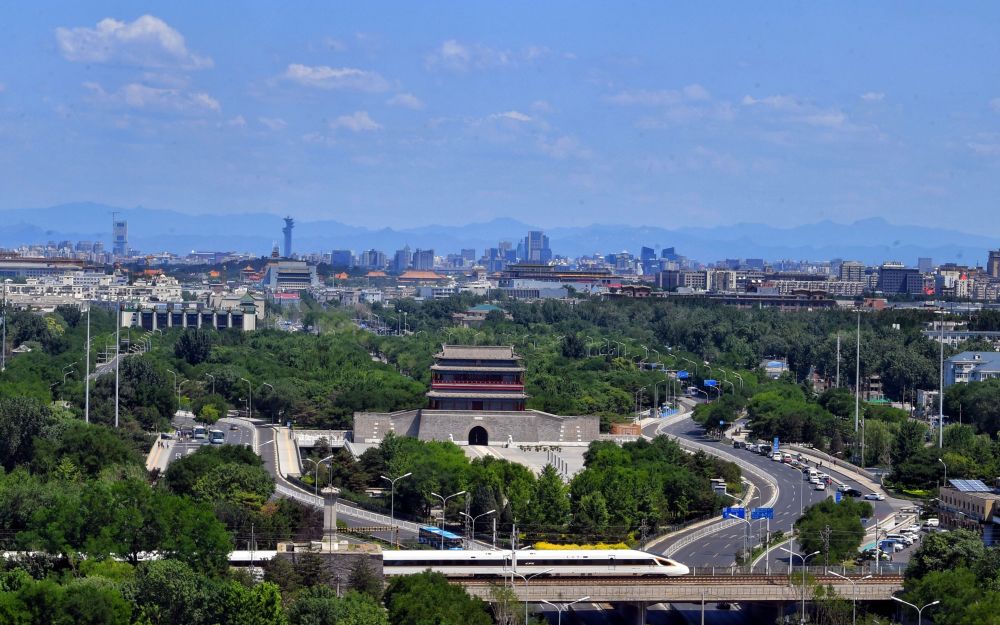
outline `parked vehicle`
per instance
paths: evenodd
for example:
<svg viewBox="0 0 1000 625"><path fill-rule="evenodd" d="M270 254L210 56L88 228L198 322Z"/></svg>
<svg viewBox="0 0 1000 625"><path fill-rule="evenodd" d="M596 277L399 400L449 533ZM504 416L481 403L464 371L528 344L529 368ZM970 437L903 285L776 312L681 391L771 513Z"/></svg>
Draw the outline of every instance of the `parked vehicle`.
<svg viewBox="0 0 1000 625"><path fill-rule="evenodd" d="M911 546L914 542L913 538L901 533L894 533L892 534L887 534L885 538L888 540L893 540L901 542L907 546Z"/></svg>
<svg viewBox="0 0 1000 625"><path fill-rule="evenodd" d="M818 482L813 486L814 490L821 491L827 490L826 489L826 484L822 482Z"/></svg>

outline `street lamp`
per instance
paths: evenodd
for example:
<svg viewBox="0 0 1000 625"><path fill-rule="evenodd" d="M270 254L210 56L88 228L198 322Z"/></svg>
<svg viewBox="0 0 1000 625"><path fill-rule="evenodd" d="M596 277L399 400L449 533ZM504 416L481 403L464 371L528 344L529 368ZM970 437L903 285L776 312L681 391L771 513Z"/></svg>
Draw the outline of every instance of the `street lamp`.
<svg viewBox="0 0 1000 625"><path fill-rule="evenodd" d="M553 603L546 600L543 600L542 602L551 606L557 610L558 614L557 621L557 625L561 625L561 617L562 613L570 608L573 604L587 600L591 597L586 596L565 604L560 609L559 605Z"/></svg>
<svg viewBox="0 0 1000 625"><path fill-rule="evenodd" d="M640 401L640 397L642 393L646 390L646 387L642 387L636 391L634 398L634 405L636 408L636 422L639 422L640 418L641 405Z"/></svg>
<svg viewBox="0 0 1000 625"><path fill-rule="evenodd" d="M801 592L802 602L802 608L800 616L800 624L805 625L805 593L806 561L810 558L822 552L818 550L810 554L804 556L784 547L781 547L782 550L788 553L792 556L800 558L803 567L802 576Z"/></svg>
<svg viewBox="0 0 1000 625"><path fill-rule="evenodd" d="M381 479L385 480L390 482L391 486L391 501L390 518L391 520L390 525L394 525L394 493L395 485L396 481L400 480L404 478L412 475L412 472L409 472L394 479L391 479L385 476L380 475Z"/></svg>
<svg viewBox="0 0 1000 625"><path fill-rule="evenodd" d="M174 390L177 395L178 399L178 410L180 410L180 396L179 389L177 381L177 372L168 369L168 372L174 376Z"/></svg>
<svg viewBox="0 0 1000 625"><path fill-rule="evenodd" d="M909 606L917 610L918 612L918 625L922 625L922 610L940 603L941 602L937 600L920 607L892 595L891 599Z"/></svg>
<svg viewBox="0 0 1000 625"><path fill-rule="evenodd" d="M274 388L271 384L267 383L263 383L261 388L266 387L270 388L271 392L274 393ZM273 411L272 414L272 426L274 422L273 417Z"/></svg>
<svg viewBox="0 0 1000 625"><path fill-rule="evenodd" d="M475 539L475 525L478 518L492 514L497 510L493 509L486 512L473 516L468 514L463 511L460 511L459 514L464 516L468 518L471 522L471 532L472 536L471 538L474 543Z"/></svg>
<svg viewBox="0 0 1000 625"><path fill-rule="evenodd" d="M827 573L843 579L851 583L852 587L852 625L856 625L856 619L857 581L861 581L874 577L870 574L865 576L856 581L848 577L827 569Z"/></svg>
<svg viewBox="0 0 1000 625"><path fill-rule="evenodd" d="M946 487L948 482L947 477L947 464L940 458L938 458L938 462L940 462L943 466L944 464L944 479L943 486Z"/></svg>
<svg viewBox="0 0 1000 625"><path fill-rule="evenodd" d="M214 396L215 392L215 376L211 374L206 373L205 375L206 377L211 379L212 383L211 388L211 392Z"/></svg>
<svg viewBox="0 0 1000 625"><path fill-rule="evenodd" d="M252 420L252 383L245 378L240 377L240 381L245 381L248 385L249 390L248 413L248 418Z"/></svg>
<svg viewBox="0 0 1000 625"><path fill-rule="evenodd" d="M429 493L432 495L442 500L442 524L441 545L441 549L444 550L444 536L443 532L445 528L446 518L446 502L452 498L466 494L465 490L458 492L450 495L446 497L433 492Z"/></svg>
<svg viewBox="0 0 1000 625"><path fill-rule="evenodd" d="M743 547L744 559L749 558L749 532L752 525L750 520L742 517L730 515L724 515L729 519L735 519L744 522L747 526L744 537L744 549ZM743 504L742 500L734 495L724 492L722 494L733 499L742 504ZM747 508L744 504L743 509L746 510Z"/></svg>
<svg viewBox="0 0 1000 625"><path fill-rule="evenodd" d="M335 457L334 455L331 455L318 461L313 460L308 458L304 459L305 462L309 462L313 463L315 467L314 472L314 483L315 493L318 497L318 472L319 466L323 463L328 461Z"/></svg>
<svg viewBox="0 0 1000 625"><path fill-rule="evenodd" d="M551 572L554 568L549 568L542 571L526 576L515 571L511 571L512 576L516 575L525 581L525 601L524 599L525 614L524 623L527 625L528 621L528 602L527 597L529 585L528 583L532 578ZM513 576L512 578L512 586L513 584Z"/></svg>

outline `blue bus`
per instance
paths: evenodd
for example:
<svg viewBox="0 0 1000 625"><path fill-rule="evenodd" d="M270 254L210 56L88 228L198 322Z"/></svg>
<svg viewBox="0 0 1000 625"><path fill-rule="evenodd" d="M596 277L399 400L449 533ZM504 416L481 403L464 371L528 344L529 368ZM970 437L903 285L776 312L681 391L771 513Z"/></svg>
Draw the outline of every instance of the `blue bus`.
<svg viewBox="0 0 1000 625"><path fill-rule="evenodd" d="M463 538L449 531L439 528L431 526L421 526L418 532L418 542L432 546L437 549L441 549L443 544L444 549L463 549Z"/></svg>

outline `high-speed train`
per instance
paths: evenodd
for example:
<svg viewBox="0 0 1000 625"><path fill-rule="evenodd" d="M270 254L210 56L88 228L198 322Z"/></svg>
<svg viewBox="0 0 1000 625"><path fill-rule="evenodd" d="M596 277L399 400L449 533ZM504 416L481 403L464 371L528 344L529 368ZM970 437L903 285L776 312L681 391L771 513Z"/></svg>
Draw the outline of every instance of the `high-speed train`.
<svg viewBox="0 0 1000 625"><path fill-rule="evenodd" d="M513 570L521 575L560 576L568 577L587 576L611 577L615 576L630 577L652 576L663 577L688 575L689 570L687 566L665 557L636 550L519 550L512 557L512 551L490 550L423 550L403 551L383 551L383 571L386 576L416 574L428 569L452 577L503 577Z"/></svg>

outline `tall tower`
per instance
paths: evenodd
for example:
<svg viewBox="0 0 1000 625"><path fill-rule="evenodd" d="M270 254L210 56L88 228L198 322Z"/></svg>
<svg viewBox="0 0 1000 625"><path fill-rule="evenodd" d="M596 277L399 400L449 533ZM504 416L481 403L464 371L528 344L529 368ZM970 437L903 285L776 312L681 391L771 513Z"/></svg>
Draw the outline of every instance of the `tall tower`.
<svg viewBox="0 0 1000 625"><path fill-rule="evenodd" d="M282 230L284 237L284 243L283 256L286 258L290 258L292 253L292 231L294 227L294 219L290 217L284 218L285 226Z"/></svg>
<svg viewBox="0 0 1000 625"><path fill-rule="evenodd" d="M991 250L988 257L987 272L990 277L1000 277L1000 250Z"/></svg>
<svg viewBox="0 0 1000 625"><path fill-rule="evenodd" d="M112 252L115 257L126 257L128 246L128 237L127 221L117 219L118 212L113 213L113 233Z"/></svg>

